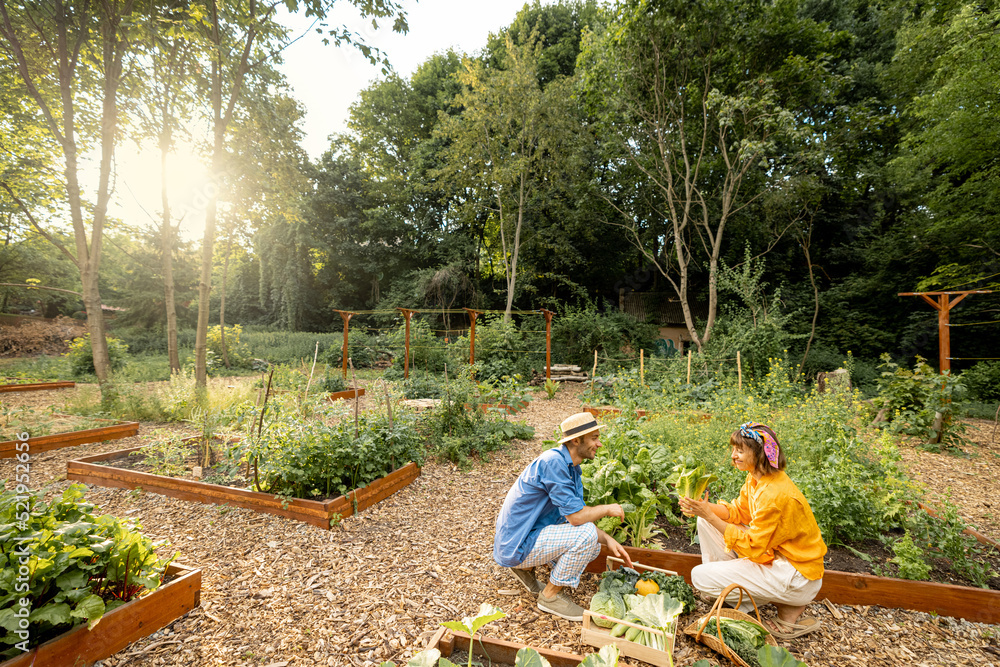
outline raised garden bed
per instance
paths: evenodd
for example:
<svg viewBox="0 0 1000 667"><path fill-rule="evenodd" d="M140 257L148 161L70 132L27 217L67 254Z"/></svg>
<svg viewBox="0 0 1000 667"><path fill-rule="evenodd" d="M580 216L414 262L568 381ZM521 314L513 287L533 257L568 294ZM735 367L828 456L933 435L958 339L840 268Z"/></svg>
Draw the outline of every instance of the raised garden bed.
<svg viewBox="0 0 1000 667"><path fill-rule="evenodd" d="M69 381L40 381L32 380L22 381L17 378L8 377L4 378L0 378L0 382L6 382L0 385L0 393L29 391L50 390L75 387L75 382Z"/></svg>
<svg viewBox="0 0 1000 667"><path fill-rule="evenodd" d="M67 479L109 487L141 490L184 500L213 504L227 504L294 519L325 529L329 528L340 520L370 507L412 483L420 475L420 468L412 462L366 486L333 499L320 501L297 499L285 500L270 493L257 492L204 482L136 471L105 464L123 459L143 448L137 447L70 460L67 465Z"/></svg>
<svg viewBox="0 0 1000 667"><path fill-rule="evenodd" d="M826 570L817 600L828 599L835 604L856 605L878 605L927 612L990 624L1000 623L1000 591L936 583L898 579ZM689 582L691 570L702 562L701 555L680 553L672 551L626 547L632 560L656 567L675 571ZM588 565L587 571L598 573L604 571L606 558L611 554L602 546L602 554Z"/></svg>
<svg viewBox="0 0 1000 667"><path fill-rule="evenodd" d="M29 444L29 452L33 455L41 452L84 444L114 440L134 436L138 433L139 426L138 422L120 422L109 420L90 419L90 421L107 422L107 426L32 437L25 441ZM15 447L23 441L16 440L0 441L0 459L13 457L18 453Z"/></svg>
<svg viewBox="0 0 1000 667"><path fill-rule="evenodd" d="M87 667L116 653L135 641L147 636L169 624L200 605L201 570L171 563L166 573L171 580L152 592L108 612L92 630L85 623L27 652L1 663L0 667Z"/></svg>
<svg viewBox="0 0 1000 667"><path fill-rule="evenodd" d="M488 663L496 667L503 664L514 665L517 652L527 645L481 636L477 634L472 647L473 656L488 659ZM463 652L468 655L471 637L466 633L449 630L443 627L428 641L427 648L437 648L443 657L450 658L457 652ZM583 660L583 656L557 651L532 647L554 667L578 667Z"/></svg>
<svg viewBox="0 0 1000 667"><path fill-rule="evenodd" d="M365 388L358 388L356 389L351 389L335 392L330 392L329 397L330 401L334 401L342 399L351 399L358 398L365 395Z"/></svg>

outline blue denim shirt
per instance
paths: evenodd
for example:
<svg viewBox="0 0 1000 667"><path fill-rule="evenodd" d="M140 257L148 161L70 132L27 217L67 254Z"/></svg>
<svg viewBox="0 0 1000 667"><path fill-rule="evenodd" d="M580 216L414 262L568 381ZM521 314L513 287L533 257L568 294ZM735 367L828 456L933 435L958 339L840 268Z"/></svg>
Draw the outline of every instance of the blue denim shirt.
<svg viewBox="0 0 1000 667"><path fill-rule="evenodd" d="M585 507L580 466L574 464L565 444L542 453L523 471L509 491L497 518L493 557L498 564L505 567L511 567L520 564L533 547L540 531L545 527L566 521L565 517L580 511Z"/></svg>

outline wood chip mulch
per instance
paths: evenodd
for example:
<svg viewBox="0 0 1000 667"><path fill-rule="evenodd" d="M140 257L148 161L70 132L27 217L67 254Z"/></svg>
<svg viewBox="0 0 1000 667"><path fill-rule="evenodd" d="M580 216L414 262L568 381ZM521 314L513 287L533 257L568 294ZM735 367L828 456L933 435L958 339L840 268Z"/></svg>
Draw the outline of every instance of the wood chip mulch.
<svg viewBox="0 0 1000 667"><path fill-rule="evenodd" d="M536 428L536 437L463 471L448 463L427 463L420 478L409 487L330 531L249 510L186 502L147 493L92 487L87 495L103 512L139 520L150 537L169 540L181 562L203 568L202 607L104 661L102 667L169 665L208 665L285 667L313 665L375 667L385 659L404 664L443 622L474 614L482 601L496 604L509 616L486 627L485 634L535 646L586 654L591 648L579 645L580 625L539 612L531 595L516 592L516 582L491 560L494 518L510 485L564 417L579 410L582 386L566 384L551 402L540 391L522 416ZM823 620L822 630L783 644L811 667L854 665L870 667L969 665L1000 667L1000 627L894 609L829 605L816 601L806 612ZM986 530L986 511L973 503L988 501L987 489L996 483L996 466L975 466L989 457L968 459L948 458L948 472L955 477L953 500ZM32 487L54 482L56 492L63 488L67 459L137 445L140 438L129 439L48 452L32 461ZM678 639L674 664L684 667L703 657L715 664L727 662L682 634ZM587 574L574 597L585 607L596 588L597 576ZM0 460L0 478L11 479L14 463ZM964 493L971 482L981 485L982 492ZM623 658L625 667L645 664ZM145 434L158 425L143 424ZM709 607L699 602L699 616Z"/></svg>

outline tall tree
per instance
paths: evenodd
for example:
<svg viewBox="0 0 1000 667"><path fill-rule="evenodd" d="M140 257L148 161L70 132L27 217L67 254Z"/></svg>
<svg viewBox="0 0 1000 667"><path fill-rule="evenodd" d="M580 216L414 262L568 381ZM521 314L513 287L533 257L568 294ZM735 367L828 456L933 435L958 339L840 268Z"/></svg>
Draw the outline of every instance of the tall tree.
<svg viewBox="0 0 1000 667"><path fill-rule="evenodd" d="M590 110L599 121L599 137L609 148L611 169L640 175L639 185L621 181L604 196L619 209L620 217L612 221L671 285L679 299L691 340L701 349L710 338L718 307L718 270L728 226L765 191L766 179L779 179L785 164L778 142L790 140L803 127L783 104L776 78L824 79L822 50L812 51L825 40L821 27L796 16L794 3L779 5L742 1L735 4L716 0L676 1L625 0L617 6L617 16L604 32L590 39L583 55L585 87ZM707 320L699 332L692 307L692 272L703 265L707 271ZM806 46L794 46L797 32ZM644 202L642 207L627 204L629 200Z"/></svg>
<svg viewBox="0 0 1000 667"><path fill-rule="evenodd" d="M120 93L124 71L135 48L138 26L134 0L107 0L100 2L57 0L35 3L10 3L4 0L0 5L0 31L6 64L16 70L24 89L43 119L48 138L56 143L62 153L65 196L74 232L75 252L71 251L34 216L28 202L22 200L8 184L2 186L40 233L56 245L79 269L96 374L105 396L109 395L111 372L98 282L104 230L111 191L112 163L119 131ZM81 152L94 144L100 152L98 179L91 208L86 205L81 184Z"/></svg>
<svg viewBox="0 0 1000 667"><path fill-rule="evenodd" d="M173 259L177 235L171 210L168 162L176 144L176 135L193 113L197 98L192 81L198 54L199 36L194 27L196 13L192 14L192 7L168 6L159 11L152 2L148 16L147 45L145 63L148 74L143 79L146 85L144 93L145 105L138 110L142 123L143 135L153 137L160 152L160 182L161 204L158 234L161 260L158 273L162 280L166 323L168 362L172 373L179 372L180 368L177 334L177 313Z"/></svg>
<svg viewBox="0 0 1000 667"><path fill-rule="evenodd" d="M557 160L568 119L573 115L567 108L569 83L565 77L552 82L543 90L537 77L537 66L542 47L536 33L519 45L508 34L503 69L490 69L481 62L467 60L465 70L458 76L467 89L456 99L464 109L460 116L443 118L437 130L451 142L445 151L446 163L439 174L466 184L475 195L466 202L467 216L486 214L491 237L499 244L492 251L501 264L506 288L505 319L509 319L517 287L519 257L531 199L543 182L539 177L547 161Z"/></svg>
<svg viewBox="0 0 1000 667"><path fill-rule="evenodd" d="M212 131L212 174L221 183L224 179L226 137L246 76L258 66L275 58L285 41L285 32L273 19L279 5L293 12L303 8L307 16L323 19L333 4L322 0L249 0L245 5L220 7L218 0L209 0L204 26L210 46L211 56L209 81ZM219 187L215 187L208 199L203 245L195 351L196 357L196 383L201 387L207 383L207 334L210 304L209 300L219 199ZM361 10L363 17L392 18L394 31L405 32L408 26L396 0L349 0ZM337 43L354 43L373 62L385 61L382 54L361 42L355 34L345 28L336 28L327 33Z"/></svg>

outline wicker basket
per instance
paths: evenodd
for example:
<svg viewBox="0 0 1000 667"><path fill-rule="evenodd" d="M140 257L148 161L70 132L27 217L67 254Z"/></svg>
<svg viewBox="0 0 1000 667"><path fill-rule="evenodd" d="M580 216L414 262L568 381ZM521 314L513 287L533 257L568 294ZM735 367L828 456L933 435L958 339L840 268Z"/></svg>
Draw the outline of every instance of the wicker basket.
<svg viewBox="0 0 1000 667"><path fill-rule="evenodd" d="M712 617L722 617L753 622L766 629L762 621L756 603L748 591L738 584L732 584L721 592L710 611L700 622L697 620L691 623L683 632L730 660L740 667L751 667L723 642L721 634L721 624L717 622L717 636L703 633L704 628ZM729 593L738 588L740 595L737 607L742 603L742 599L744 592L753 605L756 615L756 619L749 615L734 609L724 608L723 604ZM779 646L769 632L765 639L766 643L775 646Z"/></svg>

